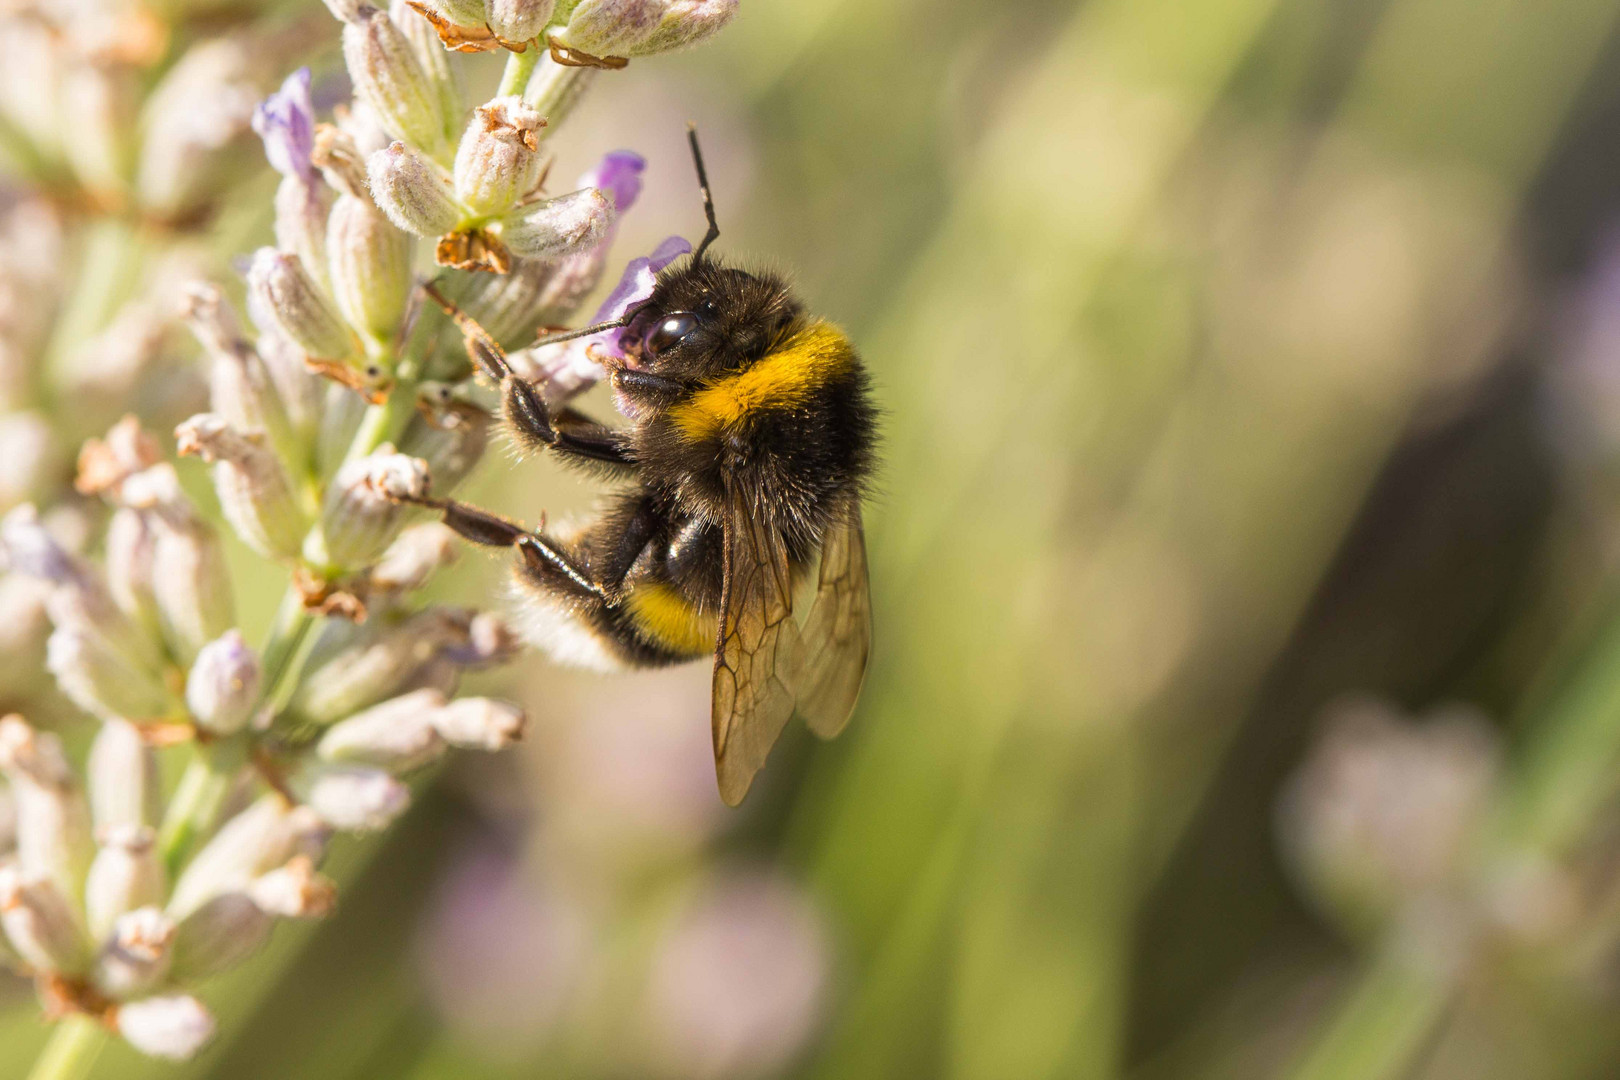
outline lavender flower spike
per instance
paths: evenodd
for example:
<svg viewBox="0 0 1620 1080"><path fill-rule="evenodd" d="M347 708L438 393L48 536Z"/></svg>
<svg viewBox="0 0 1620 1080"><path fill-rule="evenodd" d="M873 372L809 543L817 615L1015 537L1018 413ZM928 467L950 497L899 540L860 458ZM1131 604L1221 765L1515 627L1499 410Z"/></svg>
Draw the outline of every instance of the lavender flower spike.
<svg viewBox="0 0 1620 1080"><path fill-rule="evenodd" d="M286 177L296 177L312 184L318 175L311 159L314 142L314 112L310 95L311 75L308 67L297 70L287 77L277 92L271 95L256 108L252 120L253 129L263 141L267 160L276 171Z"/></svg>

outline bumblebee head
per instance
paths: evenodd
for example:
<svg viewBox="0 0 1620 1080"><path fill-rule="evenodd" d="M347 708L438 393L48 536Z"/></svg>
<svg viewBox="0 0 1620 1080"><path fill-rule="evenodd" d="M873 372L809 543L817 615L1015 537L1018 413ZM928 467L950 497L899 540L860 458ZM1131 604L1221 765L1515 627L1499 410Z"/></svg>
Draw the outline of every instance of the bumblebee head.
<svg viewBox="0 0 1620 1080"><path fill-rule="evenodd" d="M716 381L746 369L765 356L790 333L803 314L783 281L774 274L753 273L723 264L706 253L720 233L695 128L688 131L709 229L689 261L662 271L649 299L630 314L618 341L625 359L609 366L621 410L636 418L667 410Z"/></svg>
<svg viewBox="0 0 1620 1080"><path fill-rule="evenodd" d="M664 272L651 297L632 317L620 339L626 358L613 374L615 387L632 416L666 409L719 380L746 369L770 353L802 318L802 311L783 281L773 275L752 273L705 258Z"/></svg>

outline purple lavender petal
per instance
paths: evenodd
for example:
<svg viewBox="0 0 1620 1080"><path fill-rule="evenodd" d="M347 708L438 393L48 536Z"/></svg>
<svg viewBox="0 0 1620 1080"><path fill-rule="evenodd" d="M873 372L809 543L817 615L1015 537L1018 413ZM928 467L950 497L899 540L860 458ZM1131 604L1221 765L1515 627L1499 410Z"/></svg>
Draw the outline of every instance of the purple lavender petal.
<svg viewBox="0 0 1620 1080"><path fill-rule="evenodd" d="M258 106L252 119L253 130L262 138L267 159L275 170L285 176L312 181L316 175L311 160L314 138L314 113L310 96L311 74L306 66L289 75L278 91L270 96Z"/></svg>
<svg viewBox="0 0 1620 1080"><path fill-rule="evenodd" d="M617 320L633 307L645 301L652 295L659 271L680 256L693 250L691 244L684 237L672 236L665 239L651 255L630 260L621 279L597 311L593 323ZM625 329L621 328L580 340L585 345L595 342L612 355L623 357L620 341Z"/></svg>
<svg viewBox="0 0 1620 1080"><path fill-rule="evenodd" d="M598 165L581 176L577 185L581 188L599 188L610 192L614 198L616 211L621 214L630 209L640 195L643 186L641 176L646 167L646 160L632 151L620 150L607 153Z"/></svg>

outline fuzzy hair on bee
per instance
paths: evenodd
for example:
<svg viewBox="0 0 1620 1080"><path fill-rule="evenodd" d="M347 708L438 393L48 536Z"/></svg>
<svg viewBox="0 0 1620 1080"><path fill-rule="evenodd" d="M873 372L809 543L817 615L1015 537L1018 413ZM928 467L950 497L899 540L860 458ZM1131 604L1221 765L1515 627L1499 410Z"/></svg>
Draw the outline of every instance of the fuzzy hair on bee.
<svg viewBox="0 0 1620 1080"><path fill-rule="evenodd" d="M622 481L593 518L574 528L537 531L455 501L422 498L459 534L476 543L514 549L515 620L530 641L560 662L608 670L667 665L713 656L711 719L718 784L725 803L739 804L787 722L796 713L820 737L834 737L846 724L858 698L870 652L871 620L861 504L875 465L876 414L865 368L844 332L807 312L778 275L731 266L708 253L719 232L695 130L689 136L709 229L691 257L660 272L650 297L617 321L543 338L541 344L617 330L620 355L596 350L628 426L609 427L572 408L549 408L536 388L514 374L496 342L429 286L429 293L460 325L475 368L501 386L503 422L519 444Z"/></svg>

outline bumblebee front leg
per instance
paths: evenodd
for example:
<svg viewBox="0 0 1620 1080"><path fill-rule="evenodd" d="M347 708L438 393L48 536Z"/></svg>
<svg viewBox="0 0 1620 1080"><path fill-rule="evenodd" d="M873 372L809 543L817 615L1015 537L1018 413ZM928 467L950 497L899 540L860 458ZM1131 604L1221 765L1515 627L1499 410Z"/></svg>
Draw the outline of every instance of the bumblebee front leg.
<svg viewBox="0 0 1620 1080"><path fill-rule="evenodd" d="M632 464L628 446L619 432L600 424L555 425L550 410L534 385L519 377L511 368L504 350L476 321L430 284L423 289L461 329L469 359L479 372L500 386L504 418L521 443L529 450L551 449L575 458L627 466ZM583 330L556 335L544 340L561 340L603 328L589 327Z"/></svg>
<svg viewBox="0 0 1620 1080"><path fill-rule="evenodd" d="M425 498L406 498L402 501L439 511L445 524L463 538L483 546L516 547L528 567L543 579L561 577L576 589L598 600L607 600L607 591L554 542L511 521L459 501Z"/></svg>

